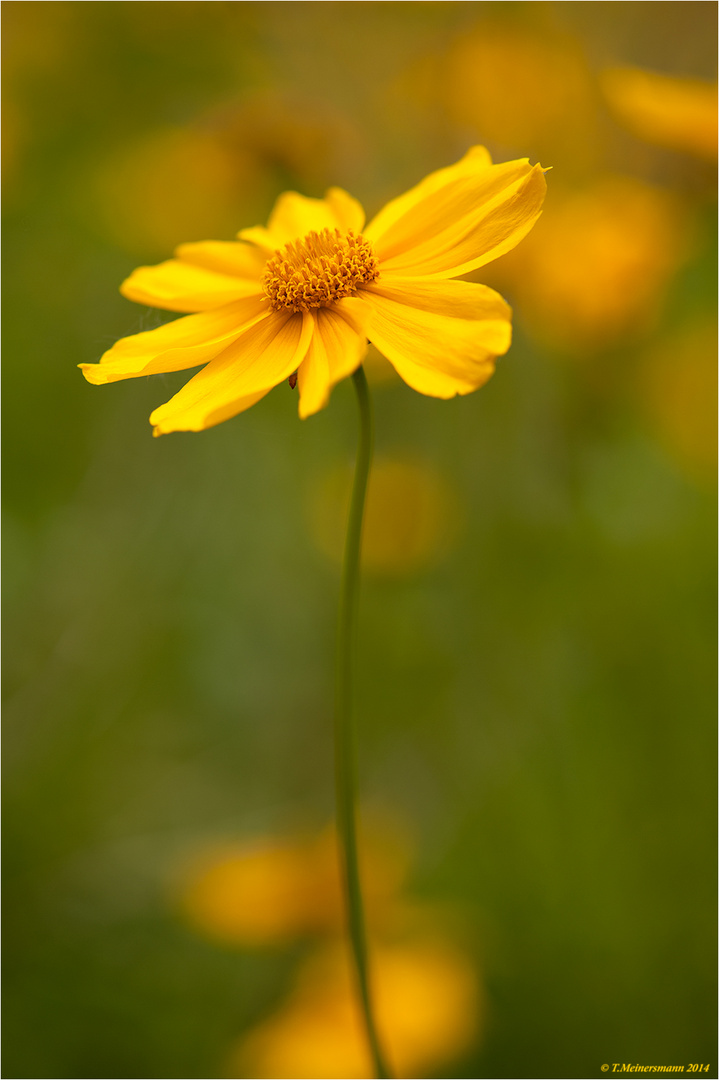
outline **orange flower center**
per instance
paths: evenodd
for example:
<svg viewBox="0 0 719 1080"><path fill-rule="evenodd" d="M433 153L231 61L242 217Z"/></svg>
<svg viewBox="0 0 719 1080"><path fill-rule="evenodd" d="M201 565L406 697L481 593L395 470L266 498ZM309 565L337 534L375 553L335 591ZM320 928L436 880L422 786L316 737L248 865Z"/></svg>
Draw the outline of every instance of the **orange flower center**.
<svg viewBox="0 0 719 1080"><path fill-rule="evenodd" d="M261 281L264 290L275 310L307 311L313 308L330 306L336 300L354 295L362 284L375 280L379 272L378 261L369 242L351 231L343 235L339 229L324 229L320 232L312 231L303 238L292 242L274 253L267 263Z"/></svg>

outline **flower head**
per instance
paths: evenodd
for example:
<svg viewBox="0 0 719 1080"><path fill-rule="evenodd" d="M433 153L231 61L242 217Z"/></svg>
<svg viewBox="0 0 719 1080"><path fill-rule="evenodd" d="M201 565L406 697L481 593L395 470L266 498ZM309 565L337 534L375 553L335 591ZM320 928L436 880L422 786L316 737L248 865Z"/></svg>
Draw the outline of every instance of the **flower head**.
<svg viewBox="0 0 719 1080"><path fill-rule="evenodd" d="M206 365L170 400L150 416L156 435L183 430L202 431L245 410L296 373L301 418L325 407L332 387L361 365L369 338L412 388L441 399L474 391L491 377L496 357L506 353L511 341L511 310L499 294L480 284L454 280L509 251L523 238L538 218L546 189L543 170L526 159L494 165L484 147L475 147L454 165L431 174L410 191L388 203L366 227L362 206L342 189L332 187L321 200L287 192L278 198L267 226L242 230L235 242L208 241L180 245L171 261L136 270L120 288L128 299L188 315L164 326L120 340L95 364L80 364L87 380L95 384Z"/></svg>

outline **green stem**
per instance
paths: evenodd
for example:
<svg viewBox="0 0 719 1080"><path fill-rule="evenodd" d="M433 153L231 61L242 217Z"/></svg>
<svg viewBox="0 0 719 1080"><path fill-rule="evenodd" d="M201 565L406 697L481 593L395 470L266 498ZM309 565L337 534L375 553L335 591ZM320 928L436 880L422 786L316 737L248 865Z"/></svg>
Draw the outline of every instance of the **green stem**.
<svg viewBox="0 0 719 1080"><path fill-rule="evenodd" d="M372 455L373 431L372 411L368 385L364 371L360 365L353 376L359 406L360 432L346 539L340 594L336 667L335 736L337 823L350 936L365 1023L376 1075L381 1080L390 1076L381 1051L372 1008L363 904L359 875L356 822L356 772L352 715L352 666L355 639L361 536L366 491Z"/></svg>

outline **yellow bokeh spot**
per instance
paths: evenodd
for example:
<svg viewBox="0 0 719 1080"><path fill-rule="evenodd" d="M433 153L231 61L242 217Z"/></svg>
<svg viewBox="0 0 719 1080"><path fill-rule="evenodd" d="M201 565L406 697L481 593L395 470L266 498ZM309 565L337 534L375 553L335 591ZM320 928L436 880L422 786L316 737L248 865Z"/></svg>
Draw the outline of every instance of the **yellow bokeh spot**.
<svg viewBox="0 0 719 1080"><path fill-rule="evenodd" d="M438 939L372 948L373 981L377 1024L395 1076L414 1077L431 1074L432 1069L466 1051L480 1036L484 1009L476 970L466 955L450 942ZM363 1025L345 950L337 949L312 957L300 971L292 994L277 1014L251 1031L232 1051L225 1075L230 1077L251 1076L258 1078L365 1078L373 1075Z"/></svg>
<svg viewBox="0 0 719 1080"><path fill-rule="evenodd" d="M266 214L268 195L277 185L279 177L294 176L299 189L327 187L334 175L333 164L362 159L355 131L341 112L324 105L316 111L298 109L297 98L267 93L247 99L223 101L185 126L162 127L125 143L117 142L111 153L96 165L89 186L95 219L119 248L144 258L167 257L178 244L178 236L189 242L214 237L233 238L241 222Z"/></svg>
<svg viewBox="0 0 719 1080"><path fill-rule="evenodd" d="M534 233L497 268L494 283L513 293L527 327L549 345L586 355L607 347L626 336L635 337L651 328L661 308L670 279L690 253L686 212L671 194L632 178L607 175L586 189L566 194L559 191Z"/></svg>
<svg viewBox="0 0 719 1080"><path fill-rule="evenodd" d="M198 934L218 942L233 945L258 946L280 944L305 934L341 931L344 927L344 913L339 876L337 846L334 830L328 829L319 835L259 839L246 843L225 844L203 852L187 864L178 876L177 905L185 922ZM362 846L363 885L368 913L377 924L390 917L395 898L407 870L407 843L394 826L386 822L366 829Z"/></svg>
<svg viewBox="0 0 719 1080"><path fill-rule="evenodd" d="M689 78L679 78L634 68L608 70L602 77L602 86L606 97L614 113L632 132L648 142L673 149L687 152L709 161L716 161L718 112L716 83Z"/></svg>
<svg viewBox="0 0 719 1080"><path fill-rule="evenodd" d="M563 174L593 166L599 149L596 101L588 65L580 49L571 37L546 31L540 34L520 28L500 27L489 24L463 36L448 53L438 73L440 82L435 91L445 103L450 116L462 129L467 128L481 140L510 151L514 148L541 154L542 160L562 163Z"/></svg>
<svg viewBox="0 0 719 1080"><path fill-rule="evenodd" d="M191 875L182 900L184 915L193 928L208 937L228 942L262 944L285 940L294 936L305 928L309 902L308 890L312 884L307 874L305 853L301 845L284 845L270 840L245 847L229 847L210 856Z"/></svg>
<svg viewBox="0 0 719 1080"><path fill-rule="evenodd" d="M176 247L178 235L189 240L202 240L215 235L233 235L245 202L260 191L265 175L253 154L231 148L213 132L189 127L157 130L145 138L118 148L98 167L94 180L94 196L99 219L114 242L129 253L166 255Z"/></svg>
<svg viewBox="0 0 719 1080"><path fill-rule="evenodd" d="M406 576L420 571L433 564L449 549L457 534L460 520L459 506L450 484L438 469L417 460L398 458L376 458L371 472L366 504L362 548L362 564L365 571L382 576ZM310 529L319 549L338 562L342 555L352 477L350 469L336 468L324 476L311 493L309 508Z"/></svg>
<svg viewBox="0 0 719 1080"><path fill-rule="evenodd" d="M662 442L690 475L704 479L714 477L716 470L717 429L717 320L704 318L650 348L642 358L637 371L637 397L642 409Z"/></svg>

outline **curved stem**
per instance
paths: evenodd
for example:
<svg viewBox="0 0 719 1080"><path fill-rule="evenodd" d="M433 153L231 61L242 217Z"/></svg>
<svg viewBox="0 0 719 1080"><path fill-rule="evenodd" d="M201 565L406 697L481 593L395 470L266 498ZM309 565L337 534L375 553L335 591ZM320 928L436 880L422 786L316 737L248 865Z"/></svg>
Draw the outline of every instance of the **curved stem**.
<svg viewBox="0 0 719 1080"><path fill-rule="evenodd" d="M376 1075L381 1080L390 1077L380 1047L372 1008L363 904L359 873L356 826L356 771L352 714L352 667L355 638L361 535L366 492L372 454L373 428L371 404L366 377L361 366L353 374L359 409L360 426L358 447L346 538L340 595L336 663L335 748L337 824L350 935L365 1023Z"/></svg>

